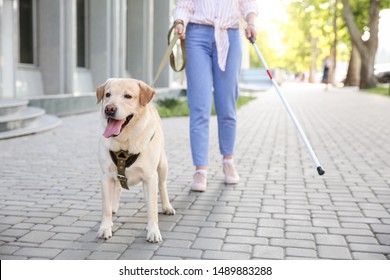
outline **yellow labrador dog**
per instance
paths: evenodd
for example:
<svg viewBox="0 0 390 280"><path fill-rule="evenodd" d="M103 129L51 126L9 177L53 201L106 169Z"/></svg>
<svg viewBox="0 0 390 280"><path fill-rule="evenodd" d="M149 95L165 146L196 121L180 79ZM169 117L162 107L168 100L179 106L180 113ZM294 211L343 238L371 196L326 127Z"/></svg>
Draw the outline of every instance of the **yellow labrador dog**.
<svg viewBox="0 0 390 280"><path fill-rule="evenodd" d="M160 117L157 111L150 102L155 95L155 91L143 82L138 80L123 78L114 78L108 80L96 89L97 102L102 103L101 108L102 124L105 129L99 145L99 159L102 171L102 197L103 215L101 225L98 234L98 238L109 239L112 235L112 214L118 212L121 192L122 188L127 188L142 182L147 206L148 221L147 226L147 240L154 243L161 242L162 238L158 224L158 191L160 192L163 214L174 215L175 211L169 201L166 184L168 168L164 145L164 140Z"/></svg>

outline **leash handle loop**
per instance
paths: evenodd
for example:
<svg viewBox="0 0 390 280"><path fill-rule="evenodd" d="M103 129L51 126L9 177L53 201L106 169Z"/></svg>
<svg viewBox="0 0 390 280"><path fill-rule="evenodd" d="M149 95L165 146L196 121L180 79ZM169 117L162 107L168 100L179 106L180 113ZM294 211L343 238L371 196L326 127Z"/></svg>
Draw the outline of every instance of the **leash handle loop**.
<svg viewBox="0 0 390 280"><path fill-rule="evenodd" d="M173 70L177 72L181 71L185 68L186 60L185 41L181 39L179 35L178 34L174 35L173 39L171 41L170 39L171 35L175 28L178 24L183 24L183 22L179 20L177 20L174 24L169 30L168 35L168 47L165 52L162 59L156 74L153 81L152 86L153 88L161 73L162 71L169 58L170 60L170 64ZM179 39L180 39L181 43L181 48L183 56L183 62L182 66L178 69L177 69L173 52L173 49Z"/></svg>
<svg viewBox="0 0 390 280"><path fill-rule="evenodd" d="M171 67L175 72L179 72L185 69L186 59L185 41L184 39L180 39L180 44L181 49L183 57L183 61L182 66L178 69L176 66L175 57L173 51L171 51L170 56L170 63ZM176 20L173 25L170 29L168 33L167 40L168 38L168 45L170 45L170 40L172 32L173 32L178 24L182 24L184 27L184 22L181 20ZM175 36L173 40L177 41L179 38L178 38Z"/></svg>

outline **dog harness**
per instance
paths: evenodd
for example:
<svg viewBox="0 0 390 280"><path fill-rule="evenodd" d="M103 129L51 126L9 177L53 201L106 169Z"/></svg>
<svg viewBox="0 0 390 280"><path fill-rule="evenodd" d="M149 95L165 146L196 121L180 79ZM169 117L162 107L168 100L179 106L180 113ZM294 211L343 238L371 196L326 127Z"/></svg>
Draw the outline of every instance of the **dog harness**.
<svg viewBox="0 0 390 280"><path fill-rule="evenodd" d="M127 178L125 174L125 170L129 167L134 164L134 163L138 158L140 154L141 153L135 154L129 154L129 152L127 151L121 150L117 152L109 151L110 153L111 158L116 166L117 166L117 177L122 187L122 188L129 189L127 183Z"/></svg>
<svg viewBox="0 0 390 280"><path fill-rule="evenodd" d="M128 168L135 163L135 162L138 158L140 154L141 153L135 154L130 154L128 151L122 150L115 152L110 150L109 152L112 160L117 167L117 177L120 183L122 188L127 189L129 189L127 182L127 178L125 174L126 168ZM155 133L154 132L149 142L151 142L153 138Z"/></svg>

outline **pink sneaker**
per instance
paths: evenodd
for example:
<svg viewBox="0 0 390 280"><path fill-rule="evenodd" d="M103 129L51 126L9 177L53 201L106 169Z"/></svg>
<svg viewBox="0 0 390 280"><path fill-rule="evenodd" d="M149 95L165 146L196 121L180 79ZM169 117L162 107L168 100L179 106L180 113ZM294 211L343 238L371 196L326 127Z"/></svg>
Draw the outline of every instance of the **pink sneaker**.
<svg viewBox="0 0 390 280"><path fill-rule="evenodd" d="M206 190L207 186L207 172L205 171L196 171L193 177L193 181L191 184L191 190L194 191L199 192L203 192Z"/></svg>
<svg viewBox="0 0 390 280"><path fill-rule="evenodd" d="M223 169L225 176L225 183L228 184L238 184L240 179L240 178L235 167L233 160L224 160L223 163Z"/></svg>

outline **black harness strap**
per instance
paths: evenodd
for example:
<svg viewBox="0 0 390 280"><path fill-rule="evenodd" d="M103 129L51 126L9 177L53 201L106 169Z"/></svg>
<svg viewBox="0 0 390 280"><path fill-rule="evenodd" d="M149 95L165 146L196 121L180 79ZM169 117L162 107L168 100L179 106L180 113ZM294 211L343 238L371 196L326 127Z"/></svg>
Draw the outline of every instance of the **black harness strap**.
<svg viewBox="0 0 390 280"><path fill-rule="evenodd" d="M128 189L127 178L125 174L126 168L128 168L135 163L135 162L138 158L140 154L141 153L135 154L131 154L130 155L128 151L121 150L116 152L110 150L109 152L112 160L117 167L117 177L122 187L123 188ZM150 141L153 139L154 135L155 134L153 134L150 140Z"/></svg>
<svg viewBox="0 0 390 280"><path fill-rule="evenodd" d="M122 151L116 152L110 151L110 155L115 165L118 165L118 158L125 159L126 163L125 165L127 169L129 167L139 158L140 153L136 154L131 154L129 155L127 151L120 150Z"/></svg>
<svg viewBox="0 0 390 280"><path fill-rule="evenodd" d="M117 152L109 151L110 153L111 158L116 166L117 166L117 177L122 187L123 188L128 189L127 178L125 174L125 172L126 168L130 167L136 161L140 154L130 154L126 151L121 150Z"/></svg>

